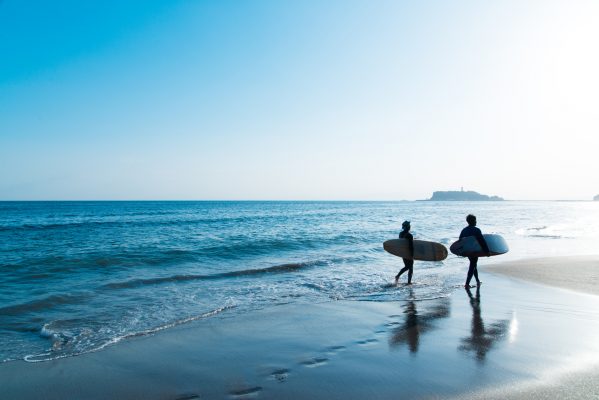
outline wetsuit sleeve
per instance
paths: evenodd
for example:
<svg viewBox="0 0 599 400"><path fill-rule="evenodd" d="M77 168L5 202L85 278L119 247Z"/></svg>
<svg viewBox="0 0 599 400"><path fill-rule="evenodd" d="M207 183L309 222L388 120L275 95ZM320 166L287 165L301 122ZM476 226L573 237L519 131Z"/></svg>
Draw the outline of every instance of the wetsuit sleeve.
<svg viewBox="0 0 599 400"><path fill-rule="evenodd" d="M414 251L413 236L412 234L408 234L407 236L406 234L406 239L408 239L408 243L410 251L412 258L414 255Z"/></svg>
<svg viewBox="0 0 599 400"><path fill-rule="evenodd" d="M477 229L475 236L481 247L484 253L489 253L489 249L485 239L484 238L480 229Z"/></svg>

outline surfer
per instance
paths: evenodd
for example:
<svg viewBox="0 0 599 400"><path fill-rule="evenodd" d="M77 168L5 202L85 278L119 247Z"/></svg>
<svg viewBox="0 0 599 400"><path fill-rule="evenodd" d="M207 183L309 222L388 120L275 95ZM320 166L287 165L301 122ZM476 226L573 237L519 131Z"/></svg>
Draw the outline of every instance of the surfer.
<svg viewBox="0 0 599 400"><path fill-rule="evenodd" d="M404 221L402 224L402 230L399 234L399 239L407 239L410 252L411 258L402 258L404 266L395 277L395 283L397 284L400 277L404 272L408 271L408 285L412 284L411 283L413 272L413 266L414 262L413 258L414 252L413 235L409 232L411 228L410 221Z"/></svg>
<svg viewBox="0 0 599 400"><path fill-rule="evenodd" d="M463 229L460 234L459 239L462 239L463 237L474 236L480 245L484 253L488 256L490 256L489 248L484 238L480 229L476 227L477 222L475 215L469 214L466 219L468 226ZM479 280L477 268L478 257L473 256L469 256L468 258L470 262L466 281L464 287L466 288L470 288L470 282L473 276L475 277L478 286L480 286L482 282Z"/></svg>

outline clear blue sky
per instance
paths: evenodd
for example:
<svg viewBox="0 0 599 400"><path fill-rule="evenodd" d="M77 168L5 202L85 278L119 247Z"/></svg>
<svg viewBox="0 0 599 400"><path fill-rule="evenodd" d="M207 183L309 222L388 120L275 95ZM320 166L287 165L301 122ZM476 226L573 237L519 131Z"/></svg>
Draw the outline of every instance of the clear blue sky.
<svg viewBox="0 0 599 400"><path fill-rule="evenodd" d="M433 190L468 189L512 199L589 199L598 194L599 102L599 1L353 1L349 0L305 1L32 1L0 0L0 199L420 199L430 197Z"/></svg>

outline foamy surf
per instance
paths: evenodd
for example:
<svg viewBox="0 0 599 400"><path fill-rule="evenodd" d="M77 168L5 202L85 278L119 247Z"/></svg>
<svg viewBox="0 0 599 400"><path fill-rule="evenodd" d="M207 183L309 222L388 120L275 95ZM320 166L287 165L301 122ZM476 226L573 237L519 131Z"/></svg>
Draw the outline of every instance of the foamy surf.
<svg viewBox="0 0 599 400"><path fill-rule="evenodd" d="M61 352L65 339L64 335L59 332L55 332L48 328L48 324L44 325L40 333L40 336L48 338L53 341L52 351L37 354L27 355L22 359L27 362L41 362L76 356L101 350L107 347L128 339L152 335L164 330L169 329L203 319L215 316L228 310L237 307L233 305L227 305L199 315L184 318L167 324L137 332L133 332L111 338L103 342L92 345L80 351ZM77 346L71 343L72 347L77 347Z"/></svg>

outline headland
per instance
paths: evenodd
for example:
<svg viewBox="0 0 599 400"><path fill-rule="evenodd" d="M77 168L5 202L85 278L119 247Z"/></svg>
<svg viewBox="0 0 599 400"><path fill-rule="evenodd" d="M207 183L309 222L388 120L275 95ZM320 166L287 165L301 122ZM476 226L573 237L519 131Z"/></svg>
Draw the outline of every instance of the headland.
<svg viewBox="0 0 599 400"><path fill-rule="evenodd" d="M473 191L466 191L463 190L459 191L435 191L429 201L503 201L504 199L498 196L491 196L483 194Z"/></svg>

